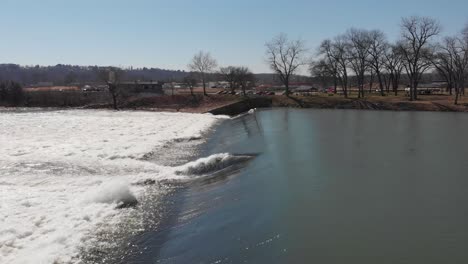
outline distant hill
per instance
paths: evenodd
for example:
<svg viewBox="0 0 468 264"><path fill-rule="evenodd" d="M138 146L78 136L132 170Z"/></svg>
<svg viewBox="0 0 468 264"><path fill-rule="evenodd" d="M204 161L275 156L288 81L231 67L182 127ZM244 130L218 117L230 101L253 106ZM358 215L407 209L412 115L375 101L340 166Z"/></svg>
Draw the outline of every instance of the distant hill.
<svg viewBox="0 0 468 264"><path fill-rule="evenodd" d="M59 64L54 66L23 66L15 64L0 64L0 81L14 81L26 86L34 85L42 83L49 83L55 85L64 85L90 83L95 82L99 82L98 73L99 69L108 68L103 66L83 66ZM191 73L179 70L170 70L155 68L145 68L127 68L123 69L125 73L123 78L127 81L133 81L137 80L144 81L182 81L183 78ZM275 74L269 73L254 74L259 84L280 84ZM303 76L297 76L293 79L298 82L306 82L311 78ZM213 73L212 80L220 80L223 78Z"/></svg>
<svg viewBox="0 0 468 264"><path fill-rule="evenodd" d="M55 85L68 85L74 83L86 83L99 81L97 72L100 69L108 67L94 66L86 66L66 65L60 64L53 66L22 66L15 64L0 64L0 81L4 81L9 80L18 82L24 85L31 85L41 83L52 83ZM158 81L180 80L189 74L188 72L177 70L169 70L154 68L128 68L124 70L124 79L130 81L136 80L147 81L153 80Z"/></svg>
<svg viewBox="0 0 468 264"><path fill-rule="evenodd" d="M0 81L14 81L26 86L42 86L40 84L46 84L58 86L71 85L77 85L89 83L101 82L98 77L98 70L109 67L101 66L86 66L66 65L60 64L53 66L23 66L15 64L0 64ZM171 70L155 68L124 68L124 81L160 81L167 82L172 81L179 82L185 77L191 73L180 70ZM331 86L334 84L331 79L323 80L319 78L297 75L292 78L291 83L317 84L324 87ZM257 73L255 76L257 84L261 84L282 85L276 75L272 73ZM429 72L424 74L420 83L430 83L441 80L441 76L436 73ZM212 74L211 81L220 81L224 78L218 74ZM408 81L404 73L400 84L405 85ZM350 76L350 85L354 85L354 76ZM369 80L369 75L365 77ZM378 81L374 79L374 83Z"/></svg>

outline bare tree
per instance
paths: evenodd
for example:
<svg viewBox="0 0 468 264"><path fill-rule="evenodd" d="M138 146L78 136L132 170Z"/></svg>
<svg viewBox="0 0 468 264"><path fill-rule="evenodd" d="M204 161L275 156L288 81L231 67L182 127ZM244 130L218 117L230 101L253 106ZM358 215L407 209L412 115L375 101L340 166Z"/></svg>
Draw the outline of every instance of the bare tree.
<svg viewBox="0 0 468 264"><path fill-rule="evenodd" d="M416 100L418 92L417 91L418 85L423 73L430 68L432 64L429 58L432 53L431 48L431 40L440 33L441 29L439 23L434 18L413 16L408 18L403 18L401 25L401 39L398 44L401 53L403 57L404 65L410 84L410 100Z"/></svg>
<svg viewBox="0 0 468 264"><path fill-rule="evenodd" d="M459 97L464 91L465 83L466 71L468 67L468 45L467 41L462 38L457 37L450 41L449 47L454 58L453 60L455 65L454 69L455 69L454 73L455 79L455 97L454 104L457 105L458 103Z"/></svg>
<svg viewBox="0 0 468 264"><path fill-rule="evenodd" d="M122 69L115 67L107 67L109 68L105 68L99 69L97 73L100 80L105 81L108 86L108 90L111 95L113 104L113 107L116 111L118 108L118 100L121 95L122 95L122 91L120 87L120 82L121 82L123 78L124 72Z"/></svg>
<svg viewBox="0 0 468 264"><path fill-rule="evenodd" d="M250 86L253 86L255 79L254 74L246 67L243 66L239 67L235 67L235 73L234 75L236 84L241 87L243 95L246 96L246 88Z"/></svg>
<svg viewBox="0 0 468 264"><path fill-rule="evenodd" d="M463 49L465 57L466 56L468 56L468 22L463 29L459 38L462 44ZM461 87L461 94L465 95L465 87L463 82L463 87ZM465 81L468 76L468 69L466 69L465 71L464 78L465 76Z"/></svg>
<svg viewBox="0 0 468 264"><path fill-rule="evenodd" d="M226 66L228 67L224 67L220 68L220 73L221 75L224 79L225 82L226 80L229 84L229 88L231 89L231 93L233 93L235 92L236 84L236 75L237 67L231 66Z"/></svg>
<svg viewBox="0 0 468 264"><path fill-rule="evenodd" d="M212 72L217 67L217 63L215 59L211 57L210 53L201 51L193 56L191 63L187 66L190 70L198 73L201 80L203 84L203 89L204 95L207 95L206 90L206 85L208 74Z"/></svg>
<svg viewBox="0 0 468 264"><path fill-rule="evenodd" d="M231 93L234 93L236 88L240 87L242 90L244 96L246 95L246 91L245 91L248 86L253 84L255 80L254 75L247 67L241 66L240 67L236 66L230 66L226 67L222 67L220 70L220 73L224 78L225 81L229 82Z"/></svg>
<svg viewBox="0 0 468 264"><path fill-rule="evenodd" d="M347 43L347 55L349 59L350 65L356 76L357 83L358 89L358 98L364 97L364 88L365 74L369 66L368 61L370 56L369 53L371 47L371 43L368 31L360 29L349 29L346 35Z"/></svg>
<svg viewBox="0 0 468 264"><path fill-rule="evenodd" d="M451 48L450 47L453 40L452 38L445 38L442 44L437 44L437 51L432 58L432 62L437 72L444 78L447 83L446 91L447 90L451 96L452 94L454 83L454 68L455 66Z"/></svg>
<svg viewBox="0 0 468 264"><path fill-rule="evenodd" d="M306 51L303 40L288 40L287 35L282 33L276 37L266 44L267 51L266 49L267 62L272 70L277 74L280 80L285 87L285 94L289 97L289 86L291 78L294 74L299 68L301 66L305 64L304 60L304 56Z"/></svg>
<svg viewBox="0 0 468 264"><path fill-rule="evenodd" d="M336 95L337 91L337 81L338 79L336 71L331 68L334 67L330 65L326 59L321 59L317 61L311 61L309 67L309 71L312 77L318 78L322 83L323 88L324 87L328 86L330 80L333 80L334 88L334 92Z"/></svg>
<svg viewBox="0 0 468 264"><path fill-rule="evenodd" d="M319 60L311 63L309 69L312 75L322 78L333 77L334 93L337 93L337 87L339 82L343 91L345 98L348 98L348 82L349 78L348 73L348 69L350 65L349 57L347 56L348 44L345 35L341 35L331 40L327 39L322 42L318 50Z"/></svg>
<svg viewBox="0 0 468 264"><path fill-rule="evenodd" d="M374 30L369 32L370 49L369 50L369 64L376 76L379 83L380 92L383 97L384 95L384 84L383 75L385 55L388 49L389 49L389 45L383 32L379 30Z"/></svg>
<svg viewBox="0 0 468 264"><path fill-rule="evenodd" d="M191 95L194 96L193 89L196 85L197 84L197 80L193 74L194 73L190 73L188 76L184 77L183 81L184 83L190 90Z"/></svg>
<svg viewBox="0 0 468 264"><path fill-rule="evenodd" d="M399 51L398 47L394 45L392 45L387 51L384 55L384 65L389 75L389 83L391 83L393 91L396 97L398 95L398 91L399 83L401 78L401 74L403 70L403 59L401 54Z"/></svg>
<svg viewBox="0 0 468 264"><path fill-rule="evenodd" d="M348 87L349 83L348 68L350 64L350 61L347 55L347 47L348 45L346 41L346 37L344 35L340 35L333 40L332 47L332 52L333 56L337 63L337 69L338 77L342 86L344 97L347 98L348 96Z"/></svg>
<svg viewBox="0 0 468 264"><path fill-rule="evenodd" d="M309 69L313 75L319 76L324 80L323 78L333 77L334 92L336 95L337 91L337 87L339 78L339 54L337 54L337 50L334 46L334 44L331 40L327 39L322 42L320 46L318 51L318 55L324 57L316 63L311 64Z"/></svg>
<svg viewBox="0 0 468 264"><path fill-rule="evenodd" d="M453 85L455 92L455 97L454 104L457 105L460 94L461 94L465 84L466 71L468 67L468 44L466 40L462 37L448 37L444 38L443 43L439 45L439 50L434 57L433 63L437 70L444 75L446 79L449 83L449 86Z"/></svg>

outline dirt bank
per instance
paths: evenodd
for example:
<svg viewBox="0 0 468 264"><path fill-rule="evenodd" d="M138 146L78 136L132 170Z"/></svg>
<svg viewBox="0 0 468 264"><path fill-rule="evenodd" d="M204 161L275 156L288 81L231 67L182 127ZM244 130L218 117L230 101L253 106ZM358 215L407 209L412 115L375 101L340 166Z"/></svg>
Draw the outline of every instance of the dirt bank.
<svg viewBox="0 0 468 264"><path fill-rule="evenodd" d="M442 95L436 96L420 96L420 99L416 101L409 101L409 99L403 96L388 96L384 97L380 96L370 96L362 99L354 98L347 99L341 96L295 96L291 97L281 96L273 96L273 107L300 107L304 108L335 109L355 109L378 110L405 111L441 111L464 112L468 112L468 99L464 98L461 100L459 105L453 105L453 97Z"/></svg>
<svg viewBox="0 0 468 264"><path fill-rule="evenodd" d="M266 96L254 96L247 98L237 95L222 95L212 94L208 96L204 96L200 94L193 96L189 94L172 95L137 98L132 98L120 104L119 108L124 109L181 112L202 113L209 112L218 114L224 112L217 109L238 109L234 111L244 111L246 107L238 108L237 105L247 105L252 108L267 107L292 107L305 108L328 109L355 109L378 110L405 111L437 111L468 112L468 97L461 97L459 105L453 105L453 97L446 95L440 95L422 96L416 101L410 101L406 96L384 96L372 95L362 99L354 98L344 98L343 96L335 95L331 96L324 94L313 96L295 96L287 97L282 95ZM100 104L98 105L90 105L85 108L111 108L111 104ZM243 103L238 103L246 100L255 101L247 104ZM250 100L253 98L262 98L262 100ZM265 101L271 102L265 105ZM258 105L254 102L260 102Z"/></svg>

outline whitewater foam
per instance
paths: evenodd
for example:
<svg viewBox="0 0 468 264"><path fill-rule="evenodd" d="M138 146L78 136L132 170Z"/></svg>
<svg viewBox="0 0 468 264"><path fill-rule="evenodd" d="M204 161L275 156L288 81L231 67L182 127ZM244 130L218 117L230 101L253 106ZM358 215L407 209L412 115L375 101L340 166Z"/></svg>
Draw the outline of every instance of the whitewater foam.
<svg viewBox="0 0 468 264"><path fill-rule="evenodd" d="M118 205L137 202L145 192L145 185L132 184L145 179L159 180L178 177L174 172L175 168L158 165L144 160L145 155L168 141L187 138L200 138L219 118L205 114L162 113L133 111L79 110L39 112L8 111L0 113L0 194L0 263L80 263L80 249L89 246L94 237L94 230L103 226L118 226L126 212L132 213L132 208L117 209Z"/></svg>
<svg viewBox="0 0 468 264"><path fill-rule="evenodd" d="M93 189L85 195L84 201L90 203L105 203L110 204L115 203L119 205L134 205L138 202L136 197L130 189L130 183L126 180L122 179L118 180L111 179L113 180L103 183L99 186Z"/></svg>
<svg viewBox="0 0 468 264"><path fill-rule="evenodd" d="M201 175L210 173L224 169L235 164L250 160L253 156L241 155L234 155L227 153L221 153L217 154L214 154L208 157L201 158L195 161L187 163L176 170L176 174L181 175Z"/></svg>

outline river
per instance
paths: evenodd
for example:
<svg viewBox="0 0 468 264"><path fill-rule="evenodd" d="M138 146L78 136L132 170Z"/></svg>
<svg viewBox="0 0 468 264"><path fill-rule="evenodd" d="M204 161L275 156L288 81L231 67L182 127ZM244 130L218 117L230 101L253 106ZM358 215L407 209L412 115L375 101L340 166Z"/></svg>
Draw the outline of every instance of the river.
<svg viewBox="0 0 468 264"><path fill-rule="evenodd" d="M468 210L465 204L468 200L468 161L468 144L464 137L468 132L468 115L457 113L274 109L264 110L223 122L199 152L203 156L224 152L254 156L252 160L198 181L192 182L171 198L172 216L162 231L146 233L135 242L146 249L138 255L125 260L129 263L390 263L464 263L468 257Z"/></svg>

